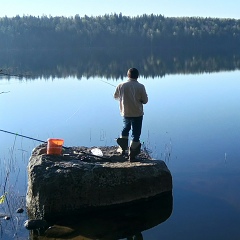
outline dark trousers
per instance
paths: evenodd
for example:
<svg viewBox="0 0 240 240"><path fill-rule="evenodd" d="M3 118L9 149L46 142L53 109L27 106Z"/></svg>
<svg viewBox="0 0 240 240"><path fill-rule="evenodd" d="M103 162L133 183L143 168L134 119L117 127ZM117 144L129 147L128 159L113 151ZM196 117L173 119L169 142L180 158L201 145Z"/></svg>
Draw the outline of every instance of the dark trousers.
<svg viewBox="0 0 240 240"><path fill-rule="evenodd" d="M132 128L132 139L134 142L138 142L140 138L142 126L143 116L139 116L141 117L123 117L123 124L122 135L123 137L127 137L129 136L129 132Z"/></svg>

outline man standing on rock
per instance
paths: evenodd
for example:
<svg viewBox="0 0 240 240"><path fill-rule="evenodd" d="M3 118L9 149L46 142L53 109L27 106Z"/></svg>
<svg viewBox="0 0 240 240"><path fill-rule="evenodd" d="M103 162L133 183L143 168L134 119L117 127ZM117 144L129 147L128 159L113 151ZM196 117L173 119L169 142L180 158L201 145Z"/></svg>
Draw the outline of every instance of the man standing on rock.
<svg viewBox="0 0 240 240"><path fill-rule="evenodd" d="M123 117L123 127L120 138L117 138L117 142L122 150L122 154L125 154L125 152L128 148L128 140L129 132L132 128L132 139L130 144L129 153L129 160L132 161L136 158L134 157L139 154L141 147L140 138L142 126L143 114L144 114L143 109L143 104L146 104L148 101L148 97L144 85L138 82L137 80L139 76L139 71L135 68L130 68L127 73L128 79L127 81L118 85L115 91L114 96L115 99L119 100L120 104L120 112Z"/></svg>

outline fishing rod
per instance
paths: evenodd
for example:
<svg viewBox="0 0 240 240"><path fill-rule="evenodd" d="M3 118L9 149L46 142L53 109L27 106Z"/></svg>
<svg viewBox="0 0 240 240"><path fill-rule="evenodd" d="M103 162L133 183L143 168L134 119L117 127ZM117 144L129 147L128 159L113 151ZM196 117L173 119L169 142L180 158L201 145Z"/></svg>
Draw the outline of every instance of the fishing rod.
<svg viewBox="0 0 240 240"><path fill-rule="evenodd" d="M101 79L98 79L101 81L107 84L116 88L116 86Z"/></svg>
<svg viewBox="0 0 240 240"><path fill-rule="evenodd" d="M17 136L18 136L29 139L44 143L47 143L47 141L40 140L35 138L30 137L16 133L15 133L8 131L0 129L0 131L6 133L11 134Z"/></svg>
<svg viewBox="0 0 240 240"><path fill-rule="evenodd" d="M13 135L22 137L28 139L44 143L48 143L49 142L38 139L34 138L24 135L8 131L1 129L0 130L2 132L7 133ZM90 156L99 158L104 159L106 160L107 158L102 156L88 153L83 151L79 151L79 153L80 153ZM61 146L66 149L70 149L70 147L69 147ZM99 149L98 149L100 152L102 155L102 151Z"/></svg>

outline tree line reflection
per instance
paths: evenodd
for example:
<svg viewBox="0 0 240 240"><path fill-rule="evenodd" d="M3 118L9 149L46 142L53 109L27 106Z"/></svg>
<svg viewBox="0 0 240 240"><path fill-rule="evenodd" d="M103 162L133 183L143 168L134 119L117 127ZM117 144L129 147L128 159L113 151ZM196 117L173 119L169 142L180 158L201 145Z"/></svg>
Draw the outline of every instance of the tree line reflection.
<svg viewBox="0 0 240 240"><path fill-rule="evenodd" d="M136 49L90 48L87 48L76 51L55 51L43 50L39 51L35 50L15 51L0 51L0 77L12 77L10 75L32 79L42 78L46 79L53 78L63 78L71 76L80 79L84 77L88 78L93 77L100 77L108 79L124 79L127 69L134 66L140 70L141 77L147 78L150 77L163 77L169 74L194 74L224 71L230 71L240 69L240 56L239 51L235 50L228 51L216 48L206 52L199 49L195 50L177 49L166 49L154 48Z"/></svg>

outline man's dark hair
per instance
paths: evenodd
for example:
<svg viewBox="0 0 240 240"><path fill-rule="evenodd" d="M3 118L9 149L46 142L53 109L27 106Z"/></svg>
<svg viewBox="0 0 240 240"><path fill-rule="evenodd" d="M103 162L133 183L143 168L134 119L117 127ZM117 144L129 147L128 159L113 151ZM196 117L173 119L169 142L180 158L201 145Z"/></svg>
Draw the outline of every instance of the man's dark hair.
<svg viewBox="0 0 240 240"><path fill-rule="evenodd" d="M139 71L135 68L130 68L128 71L128 75L130 78L137 79L139 75Z"/></svg>

